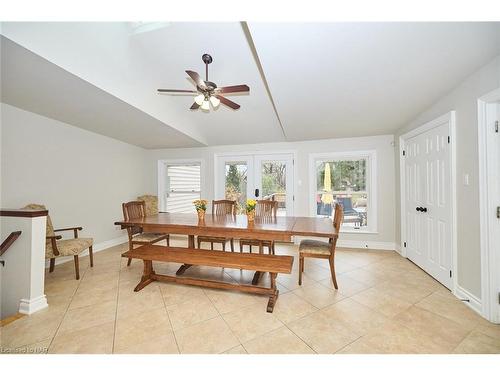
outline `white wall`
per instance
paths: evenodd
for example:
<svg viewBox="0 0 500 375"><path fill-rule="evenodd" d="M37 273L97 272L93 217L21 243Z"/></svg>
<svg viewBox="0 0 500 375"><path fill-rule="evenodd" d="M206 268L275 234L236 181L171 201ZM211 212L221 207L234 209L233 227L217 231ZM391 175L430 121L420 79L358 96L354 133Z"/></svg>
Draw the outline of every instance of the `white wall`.
<svg viewBox="0 0 500 375"><path fill-rule="evenodd" d="M145 150L131 145L1 103L1 195L2 208L19 208L29 203L40 203L46 205L55 227L84 226L80 237L93 237L96 244L124 236L125 232L118 229L113 223L122 217L121 203L133 199L144 193L156 193L156 188L148 192L144 176Z"/></svg>
<svg viewBox="0 0 500 375"><path fill-rule="evenodd" d="M295 164L298 175L295 194L295 216L310 216L310 198L313 193L309 192L309 154L316 153L367 150L377 150L378 194L378 234L342 234L342 240L367 241L370 245L393 246L395 240L394 163L393 135L323 140L319 141L287 142L245 145L238 145L175 149L150 150L147 154L146 170L147 174L146 181L148 180L147 191L157 191L157 161L164 159L188 159L199 158L204 161L204 169L202 173L202 197L213 200L214 194L214 154L226 152L262 152L285 151L296 151L297 157Z"/></svg>
<svg viewBox="0 0 500 375"><path fill-rule="evenodd" d="M399 136L419 126L452 110L456 110L456 139L457 165L456 187L457 199L458 284L479 299L481 298L481 282L479 226L478 141L478 125L477 102L478 98L491 91L500 87L500 55L468 78L457 87L412 121L401 128L396 135L396 142L399 142ZM399 174L399 145L395 148L396 158L396 208L399 219L400 205ZM400 242L400 221L396 219L396 233L397 241ZM468 174L470 183L467 187L463 183L463 174Z"/></svg>

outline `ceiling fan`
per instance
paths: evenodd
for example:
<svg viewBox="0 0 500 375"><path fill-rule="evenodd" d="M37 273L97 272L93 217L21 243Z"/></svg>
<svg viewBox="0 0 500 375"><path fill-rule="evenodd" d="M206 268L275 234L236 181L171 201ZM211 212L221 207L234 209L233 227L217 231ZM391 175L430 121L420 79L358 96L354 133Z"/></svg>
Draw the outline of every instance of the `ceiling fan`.
<svg viewBox="0 0 500 375"><path fill-rule="evenodd" d="M194 102L190 109L198 109L200 106L202 110L208 111L210 108L210 103L215 109L221 103L233 109L239 109L241 106L221 95L222 94L230 94L244 92L249 92L250 88L246 85L240 85L219 87L214 83L208 80L208 66L213 60L209 54L204 54L201 59L205 64L206 76L206 80L202 80L199 74L195 71L187 70L186 71L190 78L195 82L197 90L167 89L157 89L158 93L188 93L199 94L194 98Z"/></svg>

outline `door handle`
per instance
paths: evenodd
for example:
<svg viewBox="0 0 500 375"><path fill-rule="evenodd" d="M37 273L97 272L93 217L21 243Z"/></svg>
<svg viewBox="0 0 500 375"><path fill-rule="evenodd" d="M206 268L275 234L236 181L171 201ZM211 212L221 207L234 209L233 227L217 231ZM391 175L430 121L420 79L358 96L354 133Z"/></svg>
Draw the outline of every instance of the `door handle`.
<svg viewBox="0 0 500 375"><path fill-rule="evenodd" d="M257 189L259 188L255 189L255 197L259 197L259 189Z"/></svg>
<svg viewBox="0 0 500 375"><path fill-rule="evenodd" d="M422 207L416 207L416 211L422 211Z"/></svg>
<svg viewBox="0 0 500 375"><path fill-rule="evenodd" d="M421 207L421 212L427 212L427 208L423 207Z"/></svg>

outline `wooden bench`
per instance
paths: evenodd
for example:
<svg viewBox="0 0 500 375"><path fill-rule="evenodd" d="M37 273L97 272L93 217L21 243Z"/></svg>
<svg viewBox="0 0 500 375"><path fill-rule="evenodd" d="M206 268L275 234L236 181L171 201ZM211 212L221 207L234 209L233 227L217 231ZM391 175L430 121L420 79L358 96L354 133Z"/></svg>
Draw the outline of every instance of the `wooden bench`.
<svg viewBox="0 0 500 375"><path fill-rule="evenodd" d="M145 245L123 253L122 257L129 258L142 259L144 263L144 271L141 280L134 290L138 291L154 281L161 281L223 289L232 289L240 291L265 295L269 295L269 300L266 311L272 313L279 293L276 287L276 278L278 273L285 273L290 274L292 270L293 256L224 252L220 251L204 250L187 248L152 245ZM240 269L261 272L269 272L271 277L271 287L230 283L217 281L180 276L179 271L176 276L156 274L151 261L181 263L187 265L207 266Z"/></svg>

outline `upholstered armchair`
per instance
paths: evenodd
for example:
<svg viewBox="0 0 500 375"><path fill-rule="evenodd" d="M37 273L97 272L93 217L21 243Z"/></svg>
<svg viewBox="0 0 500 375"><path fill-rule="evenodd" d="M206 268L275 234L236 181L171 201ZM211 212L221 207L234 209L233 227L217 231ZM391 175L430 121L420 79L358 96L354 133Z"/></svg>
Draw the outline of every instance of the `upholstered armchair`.
<svg viewBox="0 0 500 375"><path fill-rule="evenodd" d="M77 281L79 278L79 255L85 250L89 248L90 266L93 267L93 238L78 238L78 232L82 230L82 227L73 227L58 229L54 229L50 216L47 216L46 233L46 246L45 250L46 254L45 258L50 260L49 272L54 272L55 261L56 257L73 256L75 265L75 274ZM55 233L64 232L65 231L73 231L74 238L70 239L62 239L62 236ZM45 206L38 204L29 204L24 207L24 209L31 209L46 210Z"/></svg>
<svg viewBox="0 0 500 375"><path fill-rule="evenodd" d="M138 201L144 201L145 203L145 212L146 216L154 215L158 214L158 197L154 195L143 195L138 197L137 198Z"/></svg>

